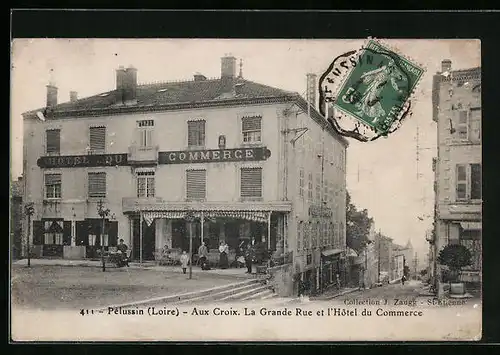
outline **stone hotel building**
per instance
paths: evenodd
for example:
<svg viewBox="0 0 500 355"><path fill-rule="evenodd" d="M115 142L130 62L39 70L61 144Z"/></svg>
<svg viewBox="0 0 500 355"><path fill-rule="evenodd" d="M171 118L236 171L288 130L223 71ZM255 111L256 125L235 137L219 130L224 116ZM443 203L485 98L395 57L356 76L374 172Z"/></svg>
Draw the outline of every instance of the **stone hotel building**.
<svg viewBox="0 0 500 355"><path fill-rule="evenodd" d="M228 55L221 59L221 77L213 80L197 73L191 81L137 84L138 71L133 67L116 69L116 89L79 100L75 91L70 94L70 102L58 103L58 88L53 84L48 85L46 107L24 113L24 167L25 199L35 203L31 234L34 252L40 257L82 258L95 257L102 244L107 248L115 245L120 237L131 247L133 259L152 260L159 258L163 248L189 250L189 235L185 217L188 211L195 216L194 251L203 239L211 249L216 249L220 241L225 240L232 251L245 239L264 243L278 255L286 254L294 273L310 278L318 289L321 282L331 282L345 250L346 140L334 132L317 110L298 94L256 83L243 78L241 67L237 76L237 59ZM97 207L101 201L111 211L103 230Z"/></svg>

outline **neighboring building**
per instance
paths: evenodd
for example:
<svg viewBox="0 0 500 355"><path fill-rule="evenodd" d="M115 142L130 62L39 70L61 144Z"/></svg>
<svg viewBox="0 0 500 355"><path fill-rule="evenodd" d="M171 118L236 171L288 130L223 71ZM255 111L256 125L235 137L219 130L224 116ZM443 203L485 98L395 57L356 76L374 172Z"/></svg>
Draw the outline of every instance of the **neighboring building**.
<svg viewBox="0 0 500 355"><path fill-rule="evenodd" d="M471 251L473 258L473 264L462 271L462 281L478 284L481 279L482 200L481 137L481 67L458 70L452 70L451 60L442 60L442 71L434 75L433 88L433 119L437 124L437 134L438 152L437 157L433 161L433 169L435 173L435 194L436 198L435 213L435 225L436 239L430 241L434 248L433 256L435 261L440 250L447 244L458 243L465 245ZM442 282L442 267L435 263L436 278L438 282Z"/></svg>
<svg viewBox="0 0 500 355"><path fill-rule="evenodd" d="M385 236L378 232L375 237L375 248L378 255L378 261L379 259L378 268L378 273L387 273L391 279L393 267L393 243L391 238Z"/></svg>
<svg viewBox="0 0 500 355"><path fill-rule="evenodd" d="M192 211L197 219L193 230L195 251L203 239L212 250L224 239L233 251L243 239L264 243L278 254L292 253L295 273L314 282L315 289L334 280L335 273L342 269L340 261L345 248L346 140L335 132L321 115L298 94L255 83L236 75L236 57L222 57L220 79L210 79L196 73L192 81L137 85L137 69L120 67L117 71L115 90L79 100L73 92L71 102L57 104L57 87L47 85L47 108L24 113L24 167L26 183L26 198L36 204L33 219L33 243L39 256L94 257L101 244L101 221L96 206L102 200L113 216L106 223L103 240L104 246L114 246L120 237L132 248L132 257L139 260L142 240L142 258L150 261L159 257L164 247L189 250L189 234L184 216Z"/></svg>
<svg viewBox="0 0 500 355"><path fill-rule="evenodd" d="M11 256L13 259L17 259L23 256L22 244L23 234L23 220L24 216L23 209L23 187L24 183L22 177L19 177L18 180L11 182L11 197L10 206L11 206L10 225Z"/></svg>
<svg viewBox="0 0 500 355"><path fill-rule="evenodd" d="M401 280L402 276L404 275L405 257L399 250L395 249L393 253L393 260L391 276L391 280Z"/></svg>
<svg viewBox="0 0 500 355"><path fill-rule="evenodd" d="M393 270L392 279L396 279L400 278L404 274L400 274L400 270L399 265L402 264L403 266L401 269L404 270L404 266L408 266L409 273L408 278L412 278L414 273L414 266L413 268L415 257L414 250L412 244L410 240L404 246L393 243Z"/></svg>

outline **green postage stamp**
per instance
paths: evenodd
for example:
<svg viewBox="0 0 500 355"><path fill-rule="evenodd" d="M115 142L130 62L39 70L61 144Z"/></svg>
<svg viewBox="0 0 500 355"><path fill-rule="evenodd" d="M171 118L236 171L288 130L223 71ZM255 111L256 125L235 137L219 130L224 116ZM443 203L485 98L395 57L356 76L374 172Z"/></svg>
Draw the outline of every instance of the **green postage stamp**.
<svg viewBox="0 0 500 355"><path fill-rule="evenodd" d="M342 68L348 68L341 60L340 65L332 65L322 78L320 97L327 101L332 102L336 115L332 118L339 127L335 127L342 133L343 128L339 121L346 118L356 120L354 132L359 134L360 127L371 133L371 138L367 133L364 137L366 141L381 136L386 136L399 127L400 122L410 110L410 97L422 77L425 70L415 63L371 38L361 50L344 58L344 62L351 63L350 70L342 72ZM330 92L328 84L340 84L335 91L335 96L328 98L324 92ZM343 80L339 81L337 76L343 76Z"/></svg>

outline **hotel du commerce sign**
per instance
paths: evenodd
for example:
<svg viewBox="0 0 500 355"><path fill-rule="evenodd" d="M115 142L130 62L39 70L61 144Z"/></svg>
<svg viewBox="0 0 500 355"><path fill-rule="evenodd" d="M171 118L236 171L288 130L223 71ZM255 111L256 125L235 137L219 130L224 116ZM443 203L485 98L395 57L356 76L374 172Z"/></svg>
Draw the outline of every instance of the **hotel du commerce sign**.
<svg viewBox="0 0 500 355"><path fill-rule="evenodd" d="M251 161L259 161L266 160L271 156L271 152L265 147L251 147L247 148L225 149L201 150L175 151L158 152L158 164L182 164L228 162ZM124 166L132 165L128 160L128 153L121 153L119 154L85 155L59 156L43 156L38 159L37 164L40 168L62 168L85 167Z"/></svg>

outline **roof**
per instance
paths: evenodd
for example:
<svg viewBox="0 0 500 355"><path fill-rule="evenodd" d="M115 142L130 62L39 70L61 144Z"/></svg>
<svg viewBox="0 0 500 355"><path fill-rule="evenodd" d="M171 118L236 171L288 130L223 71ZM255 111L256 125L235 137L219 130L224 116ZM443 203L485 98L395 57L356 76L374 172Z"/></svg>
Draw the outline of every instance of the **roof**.
<svg viewBox="0 0 500 355"><path fill-rule="evenodd" d="M243 79L239 78L232 80L218 79L176 82L169 82L138 85L136 91L136 102L132 105L138 109L146 107L160 107L171 104L186 104L213 101L221 101L229 99L245 99L289 97L298 94L293 92L275 88ZM63 116L59 114L69 114L88 115L96 110L111 109L120 110L119 98L122 93L118 90L112 90L71 102L61 103L51 108L55 118ZM42 108L25 113L35 113L46 108ZM233 89L237 87L238 94Z"/></svg>
<svg viewBox="0 0 500 355"><path fill-rule="evenodd" d="M298 93L276 88L241 78L227 79L220 79L197 80L174 82L168 82L138 85L136 91L136 100L131 104L121 102L121 92L117 90L109 91L71 102L61 103L50 108L41 108L23 113L24 118L37 118L37 112L42 112L48 120L71 117L87 117L135 112L156 111L235 105L256 104L279 102L294 102L306 111L308 104ZM334 130L331 126L317 110L313 109L311 113L311 118L326 129L346 146L348 146L348 141Z"/></svg>

